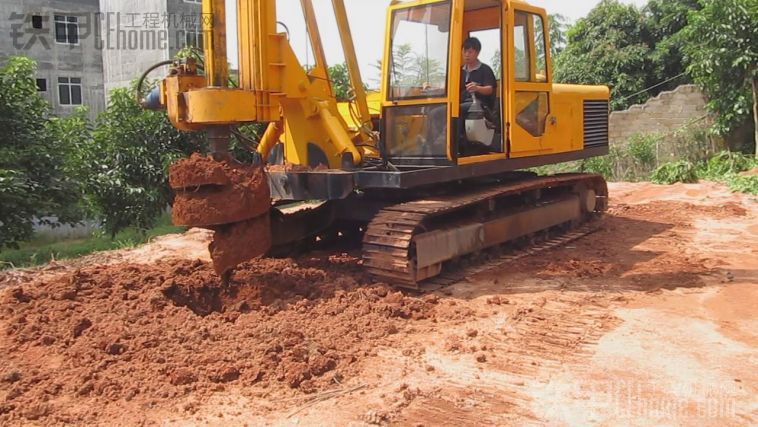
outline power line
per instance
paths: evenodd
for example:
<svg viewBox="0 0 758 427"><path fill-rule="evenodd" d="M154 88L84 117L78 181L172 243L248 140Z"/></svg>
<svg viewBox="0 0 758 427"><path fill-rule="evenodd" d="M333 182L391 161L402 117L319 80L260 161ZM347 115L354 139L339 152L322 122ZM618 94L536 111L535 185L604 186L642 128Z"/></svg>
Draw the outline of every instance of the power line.
<svg viewBox="0 0 758 427"><path fill-rule="evenodd" d="M629 96L622 98L621 101L625 101L631 98L635 97L639 95L647 92L653 89L658 87L675 80L687 74L686 72L683 72L678 75L655 85L638 92Z"/></svg>

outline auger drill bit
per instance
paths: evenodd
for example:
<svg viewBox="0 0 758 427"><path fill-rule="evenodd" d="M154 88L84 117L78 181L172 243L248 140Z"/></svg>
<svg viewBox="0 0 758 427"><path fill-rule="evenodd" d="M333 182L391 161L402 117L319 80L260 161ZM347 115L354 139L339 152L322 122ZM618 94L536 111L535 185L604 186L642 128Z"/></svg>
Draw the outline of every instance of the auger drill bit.
<svg viewBox="0 0 758 427"><path fill-rule="evenodd" d="M176 192L172 215L175 224L184 226L204 228L214 231L214 236L209 248L215 271L222 277L229 277L232 270L239 264L265 254L271 247L271 232L269 214L271 203L270 191L264 169L261 165L241 165L229 157L221 161L194 153L189 159L179 160L171 166L169 174L170 187Z"/></svg>

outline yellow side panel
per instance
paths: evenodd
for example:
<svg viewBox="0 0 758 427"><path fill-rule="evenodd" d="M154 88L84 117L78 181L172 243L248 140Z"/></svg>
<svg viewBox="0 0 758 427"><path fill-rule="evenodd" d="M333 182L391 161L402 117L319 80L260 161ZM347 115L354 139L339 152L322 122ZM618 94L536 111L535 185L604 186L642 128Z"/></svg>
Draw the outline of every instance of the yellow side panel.
<svg viewBox="0 0 758 427"><path fill-rule="evenodd" d="M608 87L599 86L553 84L553 90L552 115L555 119L555 124L548 127L553 127L551 138L559 140L548 144L555 144L558 152L575 151L584 149L584 100L609 100L610 94Z"/></svg>
<svg viewBox="0 0 758 427"><path fill-rule="evenodd" d="M609 88L602 86L588 86L553 84L550 88L550 94L549 111L543 109L541 103L539 110L534 112L538 118L545 117L544 132L541 136L534 136L524 129L533 123L527 119L519 124L519 113L528 109L530 103L534 102L537 93L517 92L514 97L514 122L511 127L511 137L512 157L528 157L545 154L555 154L576 151L584 149L583 120L583 105L585 100L609 100Z"/></svg>
<svg viewBox="0 0 758 427"><path fill-rule="evenodd" d="M253 122L257 120L255 107L256 93L237 89L215 88L205 88L198 90L192 90L183 94L186 100L186 116L189 123L206 125Z"/></svg>

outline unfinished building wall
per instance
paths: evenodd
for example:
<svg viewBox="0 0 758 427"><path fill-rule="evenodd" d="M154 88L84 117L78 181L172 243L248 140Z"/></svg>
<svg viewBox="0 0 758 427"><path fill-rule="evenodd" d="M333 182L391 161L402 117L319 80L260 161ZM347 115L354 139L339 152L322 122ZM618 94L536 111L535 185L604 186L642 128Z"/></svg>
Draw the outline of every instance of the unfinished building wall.
<svg viewBox="0 0 758 427"><path fill-rule="evenodd" d="M98 0L1 0L0 5L0 32L4 41L0 45L0 62L4 62L11 55L25 55L36 61L38 66L36 77L40 94L51 104L55 115L68 115L80 106L88 107L91 119L104 109L105 97L103 82L103 62L97 42L97 23L99 8Z"/></svg>
<svg viewBox="0 0 758 427"><path fill-rule="evenodd" d="M189 44L202 46L201 31L201 6L199 1L177 0L134 0L126 2L122 0L100 0L100 8L102 12L101 27L103 43L103 56L106 94L115 88L126 87L152 65L161 61L173 58L178 51ZM155 78L164 76L167 70L165 66L150 75Z"/></svg>

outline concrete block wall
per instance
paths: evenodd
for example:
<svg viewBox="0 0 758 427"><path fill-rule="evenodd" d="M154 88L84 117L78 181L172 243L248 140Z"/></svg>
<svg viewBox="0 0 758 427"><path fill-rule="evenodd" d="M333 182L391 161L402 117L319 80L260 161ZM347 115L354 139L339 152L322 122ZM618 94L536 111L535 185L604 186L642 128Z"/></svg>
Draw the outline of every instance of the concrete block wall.
<svg viewBox="0 0 758 427"><path fill-rule="evenodd" d="M632 136L639 133L655 133L663 135L674 132L688 124L707 115L706 105L707 101L701 90L696 85L682 85L672 91L661 92L657 97L652 98L642 105L635 105L624 111L613 112L610 117L609 130L609 139L612 144L623 144Z"/></svg>

